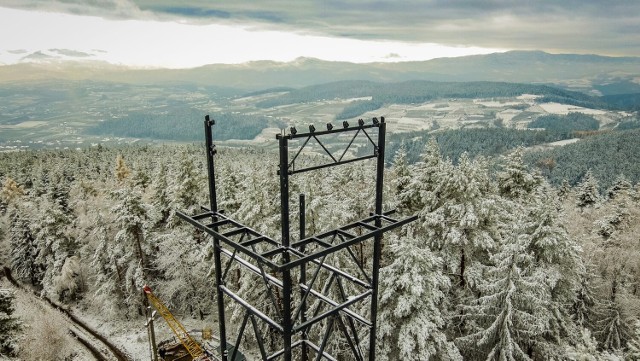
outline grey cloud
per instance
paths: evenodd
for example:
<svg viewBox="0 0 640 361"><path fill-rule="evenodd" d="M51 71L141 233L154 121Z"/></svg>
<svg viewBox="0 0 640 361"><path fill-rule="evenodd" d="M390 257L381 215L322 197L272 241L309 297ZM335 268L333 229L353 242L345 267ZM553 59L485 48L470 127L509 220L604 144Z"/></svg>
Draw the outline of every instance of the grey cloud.
<svg viewBox="0 0 640 361"><path fill-rule="evenodd" d="M67 49L49 49L49 51L55 53L66 56L71 57L90 57L94 55L88 53Z"/></svg>
<svg viewBox="0 0 640 361"><path fill-rule="evenodd" d="M23 8L85 13L106 17L151 18L167 20L184 19L198 23L242 23L258 28L361 39L397 40L411 42L428 42L459 46L474 46L513 49L536 49L557 52L596 53L612 55L640 55L640 1L618 0L539 0L533 1L511 0L462 1L446 0L334 0L312 1L280 0L247 2L226 0L215 1L199 0L111 0L99 1L61 0L57 1L39 0L0 0L0 5Z"/></svg>
<svg viewBox="0 0 640 361"><path fill-rule="evenodd" d="M50 55L45 53L41 51L37 51L21 58L21 61L37 61L48 60L59 59L59 57Z"/></svg>
<svg viewBox="0 0 640 361"><path fill-rule="evenodd" d="M17 55L24 54L28 52L26 49L16 49L12 50L9 50L7 51L8 53Z"/></svg>

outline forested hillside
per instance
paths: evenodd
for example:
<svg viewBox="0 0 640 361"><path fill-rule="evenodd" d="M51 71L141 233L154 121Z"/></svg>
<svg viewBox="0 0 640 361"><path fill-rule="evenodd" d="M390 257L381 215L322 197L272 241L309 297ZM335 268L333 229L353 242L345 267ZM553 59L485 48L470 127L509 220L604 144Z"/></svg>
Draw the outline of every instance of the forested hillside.
<svg viewBox="0 0 640 361"><path fill-rule="evenodd" d="M623 176L634 183L640 181L640 168L637 163L640 158L640 128L626 131L613 131L587 137L578 142L549 150L533 152L526 157L529 163L541 165L544 173L554 185L560 185L563 181L567 181L571 184L577 184L589 169L595 177L600 180L600 189L604 190L614 185L618 177Z"/></svg>
<svg viewBox="0 0 640 361"><path fill-rule="evenodd" d="M202 112L194 108L173 108L160 114L150 114L144 111L132 112L122 119L108 120L101 122L90 128L86 133L90 134L104 136L128 137L159 140L196 141L202 138L202 123L194 120L202 118ZM220 124L225 124L216 132L217 139L224 140L234 139L247 140L252 139L267 127L277 125L283 126L283 124L274 121L264 116L245 114L218 113L211 116Z"/></svg>
<svg viewBox="0 0 640 361"><path fill-rule="evenodd" d="M595 107L603 107L607 105L596 98L582 93L568 91L544 85L492 82L450 82L410 81L395 83L380 83L368 81L342 81L304 87L270 99L257 103L256 106L263 108L309 101L338 98L346 99L351 98L372 97L373 102L402 104L413 103L420 103L435 99L448 98L474 98L513 97L525 94L533 94L548 97L549 101L558 101L577 105Z"/></svg>
<svg viewBox="0 0 640 361"><path fill-rule="evenodd" d="M471 157L482 156L492 159L508 153L518 147L532 147L524 156L525 162L533 169L537 169L555 186L559 186L565 181L573 186L577 185L589 169L600 180L599 189L603 191L611 187L619 176L623 176L635 183L640 181L640 170L637 165L637 159L640 159L640 130L631 127L623 126L620 131L598 132L581 134L582 124L590 128L593 118L581 115L575 116L570 115L566 117L558 116L544 117L549 124L550 130L520 130L504 128L451 130L428 134L424 131L390 135L387 158L390 163L394 154L402 145L407 153L407 158L410 163L418 162L421 151L430 138L435 138L440 146L442 155L456 163L463 153L468 153ZM585 137L577 142L549 149L540 150L534 146L573 138L577 136ZM564 124L557 124L558 120L567 119L585 120L584 123Z"/></svg>
<svg viewBox="0 0 640 361"><path fill-rule="evenodd" d="M433 140L422 147L419 161L410 165L403 147L396 153L386 174L385 208L419 216L418 220L406 228L386 237L381 268L378 357L382 360L518 359L523 360L619 360L640 358L640 278L638 236L640 229L639 185L620 177L606 192L598 192L598 179L590 171L574 186L553 187L523 161L522 149L516 149L493 166L488 161L462 154L453 163ZM0 263L10 268L22 282L63 303L84 309L86 314L109 314L114 324L124 319L142 319L140 287L148 282L175 312L212 320L213 306L211 241L175 216L176 209L192 213L207 202L204 147L184 146L106 148L101 146L75 151L35 151L0 153L0 248ZM217 160L221 206L230 215L276 238L280 222L276 153L258 150L221 148ZM302 173L291 185L292 196L302 191L308 196L307 235L368 215L372 195L356 197L357 192L366 192L374 172L371 164L340 166L337 172ZM253 287L245 287L243 297L259 298ZM334 345L330 352L340 358L344 349ZM240 322L229 324L229 332L235 332ZM22 337L12 338L19 347Z"/></svg>

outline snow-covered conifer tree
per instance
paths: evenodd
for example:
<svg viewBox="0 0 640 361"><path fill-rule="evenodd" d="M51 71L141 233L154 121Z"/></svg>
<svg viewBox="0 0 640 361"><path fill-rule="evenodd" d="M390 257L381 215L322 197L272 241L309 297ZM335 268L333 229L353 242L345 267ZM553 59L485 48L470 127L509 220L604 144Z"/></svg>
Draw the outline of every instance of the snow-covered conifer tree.
<svg viewBox="0 0 640 361"><path fill-rule="evenodd" d="M442 254L446 267L456 278L455 284L463 288L470 282L475 283L476 277L480 277L478 266L488 260L489 251L496 246L496 241L500 239L499 228L501 212L498 198L488 176L487 164L481 160L472 162L465 153L460 158L458 166L444 161L439 167L437 173L430 175L435 183L420 191L420 196L424 206L419 212L419 223L424 234L423 238L428 240L433 248ZM417 175L418 180L422 175Z"/></svg>
<svg viewBox="0 0 640 361"><path fill-rule="evenodd" d="M379 302L377 355L380 360L432 360L436 359L449 360L461 360L461 356L453 343L448 341L444 328L446 324L440 305L444 300L449 284L449 279L441 273L441 260L424 245L424 241L416 238L411 228L406 236L390 238L388 249L392 263L380 270L380 298Z"/></svg>
<svg viewBox="0 0 640 361"><path fill-rule="evenodd" d="M640 360L640 320L636 320L634 327L634 332L633 337L628 343L628 351L626 355L629 360Z"/></svg>
<svg viewBox="0 0 640 361"><path fill-rule="evenodd" d="M171 213L171 203L169 186L167 180L167 172L165 164L161 162L159 169L152 182L153 196L152 206L157 214L156 226L165 225Z"/></svg>
<svg viewBox="0 0 640 361"><path fill-rule="evenodd" d="M11 249L11 266L16 277L22 280L27 281L33 285L39 285L43 276L43 267L35 262L38 252L37 243L34 235L29 225L29 221L23 213L23 207L15 209L11 218L10 231L10 236L9 240Z"/></svg>
<svg viewBox="0 0 640 361"><path fill-rule="evenodd" d="M415 164L410 170L412 176L410 181L398 195L400 202L409 214L423 210L428 204L431 205L437 201L438 195L436 192L438 183L442 180L443 173L442 167L446 166L442 159L439 146L435 138L430 138L426 145L421 157L421 161Z"/></svg>
<svg viewBox="0 0 640 361"><path fill-rule="evenodd" d="M206 189L206 184L201 178L197 171L193 158L185 152L183 152L180 160L180 164L173 177L175 182L171 185L172 189L172 196L171 213L169 217L169 224L172 228L180 222L175 212L179 211L190 214L195 212L203 200L200 196L201 190Z"/></svg>
<svg viewBox="0 0 640 361"><path fill-rule="evenodd" d="M118 230L115 236L115 246L114 253L121 253L118 262L122 272L122 277L126 291L126 296L130 299L129 306L141 306L136 300L141 299L140 290L148 279L147 275L150 269L149 258L153 252L148 243L147 230L149 219L149 206L143 202L141 193L136 189L125 187L116 190L111 193L111 197L115 200L116 204L110 211L114 214Z"/></svg>
<svg viewBox="0 0 640 361"><path fill-rule="evenodd" d="M124 272L124 266L120 262L124 252L124 247L120 244L116 244L112 237L109 236L107 225L102 217L99 213L95 222L96 226L91 236L96 239L96 243L91 260L91 267L95 274L94 278L93 295L97 301L101 304L104 310L111 312L115 314L126 304Z"/></svg>
<svg viewBox="0 0 640 361"><path fill-rule="evenodd" d="M577 205L581 208L594 205L599 202L600 198L598 182L595 178L590 169L585 175L580 183L577 188Z"/></svg>
<svg viewBox="0 0 640 361"><path fill-rule="evenodd" d="M528 250L531 238L516 225L504 242L499 252L490 257L495 266L489 266L485 274L485 279L478 287L482 295L473 304L465 306L466 317L473 321L475 331L456 340L464 356L470 359L503 360L531 360L534 347L541 339L548 327L551 314L547 307L550 301L550 294L546 281L546 274L535 266L535 256Z"/></svg>
<svg viewBox="0 0 640 361"><path fill-rule="evenodd" d="M78 251L78 241L69 233L73 220L69 214L64 211L61 205L50 200L44 199L39 207L41 216L35 220L35 230L37 250L36 262L44 271L41 284L45 294L56 294L55 279L60 276L64 264L67 258L72 256Z"/></svg>
<svg viewBox="0 0 640 361"><path fill-rule="evenodd" d="M610 199L614 199L617 195L621 193L625 193L631 191L632 185L630 181L621 173L616 179L611 187L607 191L607 197Z"/></svg>
<svg viewBox="0 0 640 361"><path fill-rule="evenodd" d="M558 189L557 194L560 200L565 200L572 190L572 189L569 183L565 178Z"/></svg>
<svg viewBox="0 0 640 361"><path fill-rule="evenodd" d="M16 344L18 333L21 328L20 322L13 315L15 309L14 305L15 295L8 289L0 289L0 357L4 358L4 356L15 356Z"/></svg>
<svg viewBox="0 0 640 361"><path fill-rule="evenodd" d="M403 142L398 150L394 158L393 171L393 176L392 180L394 193L398 199L398 207L402 209L410 208L410 198L407 199L403 198L409 195L406 191L412 180L412 174L409 166L405 147Z"/></svg>
<svg viewBox="0 0 640 361"><path fill-rule="evenodd" d="M213 310L213 302L215 294L214 277L210 272L214 272L212 259L213 255L212 242L200 242L200 235L195 233L190 227L180 226L165 234L157 235L154 243L158 245L160 251L155 259L155 266L162 271L163 277L159 291L165 301L173 305L175 309L188 313L193 317L202 317Z"/></svg>
<svg viewBox="0 0 640 361"><path fill-rule="evenodd" d="M498 172L496 176L500 194L505 197L512 199L519 199L524 198L531 194L542 182L542 178L540 175L530 172L522 160L522 156L523 148L518 148L505 157L502 171Z"/></svg>
<svg viewBox="0 0 640 361"><path fill-rule="evenodd" d="M546 275L545 281L549 295L548 307L551 315L550 323L545 338L559 341L565 335L577 332L573 321L566 306L573 302L584 268L580 255L581 249L568 235L560 220L558 206L555 201L554 190L536 174L530 172L522 160L520 148L508 156L502 170L497 175L498 185L510 215L510 223L519 223L519 231L530 238L526 250L535 258L531 267ZM544 348L547 343L539 342L534 349L539 354L554 352ZM512 229L508 228L504 230L507 238Z"/></svg>

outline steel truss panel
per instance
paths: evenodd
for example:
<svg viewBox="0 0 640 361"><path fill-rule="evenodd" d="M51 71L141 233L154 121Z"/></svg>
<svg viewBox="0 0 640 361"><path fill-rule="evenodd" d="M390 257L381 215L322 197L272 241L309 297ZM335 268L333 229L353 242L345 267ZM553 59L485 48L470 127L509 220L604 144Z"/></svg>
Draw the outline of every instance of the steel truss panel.
<svg viewBox="0 0 640 361"><path fill-rule="evenodd" d="M416 216L399 219L391 217L394 211L382 212L385 137L386 125L383 119L373 118L372 123L365 125L362 119L358 120L358 126L350 127L346 120L340 130L328 125L326 131L316 131L312 125L309 133L298 133L293 127L290 134L277 134L280 152L279 170L281 205L281 238L278 242L227 216L217 206L214 158L216 151L212 138L213 120L205 116L205 132L209 185L209 208L196 215L188 215L177 211L179 217L213 238L221 357L223 361L233 359L242 342L253 333L262 360L307 361L311 355L316 360L337 360L326 351L334 337L341 337L353 360L375 360L377 300L382 237L384 233L403 226L415 220ZM305 237L304 194L300 198L300 236L296 242L290 242L289 216L289 177L295 174L373 158L376 158L375 212L367 217L316 235ZM240 307L242 317L231 356L227 348L227 328L226 301L231 301ZM295 166L302 152L310 143L316 143L322 148L325 158L320 164ZM349 144L333 153L322 137L339 135L344 132ZM245 278L252 280L250 286L261 295L259 299L247 299L242 296ZM360 136L369 147L370 154L359 155L355 141ZM302 143L289 161L289 143L297 139ZM369 351L367 356L361 347L363 335L369 337ZM365 256L364 249L373 254Z"/></svg>

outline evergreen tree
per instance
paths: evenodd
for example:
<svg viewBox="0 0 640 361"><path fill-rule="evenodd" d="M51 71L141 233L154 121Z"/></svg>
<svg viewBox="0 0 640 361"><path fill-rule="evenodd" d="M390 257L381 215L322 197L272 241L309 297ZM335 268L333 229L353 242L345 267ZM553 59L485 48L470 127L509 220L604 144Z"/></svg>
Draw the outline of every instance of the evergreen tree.
<svg viewBox="0 0 640 361"><path fill-rule="evenodd" d="M430 138L421 156L421 161L415 164L410 171L413 175L409 184L404 187L402 192L398 193L399 201L409 213L414 213L424 209L428 204L436 202L439 195L437 193L438 182L442 180L443 172L442 168L446 166L441 157L439 146L435 138Z"/></svg>
<svg viewBox="0 0 640 361"><path fill-rule="evenodd" d="M640 360L640 320L636 320L634 327L634 335L633 339L628 342L628 351L626 355L628 359L636 361Z"/></svg>
<svg viewBox="0 0 640 361"><path fill-rule="evenodd" d="M580 286L576 292L576 295L572 305L572 315L577 325L581 327L593 327L594 315L593 317L595 302L595 297L593 293L592 287L586 275L583 275Z"/></svg>
<svg viewBox="0 0 640 361"><path fill-rule="evenodd" d="M561 184L557 192L558 197L562 200L563 200L569 195L572 190L572 189L569 183L566 179L564 179Z"/></svg>
<svg viewBox="0 0 640 361"><path fill-rule="evenodd" d="M448 272L454 274L459 288L465 288L469 283L473 285L480 276L478 267L488 260L490 251L496 246L496 242L500 239L499 229L501 213L499 201L488 177L487 164L481 160L472 161L463 153L457 167L447 161L438 167L438 172L429 174L437 183L420 188L420 196L424 206L419 213L419 221L424 233L424 238L429 240L433 248L442 254Z"/></svg>
<svg viewBox="0 0 640 361"><path fill-rule="evenodd" d="M528 197L542 182L542 177L529 171L522 159L523 148L519 147L506 157L504 162L502 171L497 173L496 177L500 194L505 197L512 199L520 199Z"/></svg>
<svg viewBox="0 0 640 361"><path fill-rule="evenodd" d="M72 210L70 207L70 185L67 178L62 174L54 174L50 176L54 179L48 184L47 191L47 195L50 200L55 204L60 207L63 212L68 215L72 215Z"/></svg>
<svg viewBox="0 0 640 361"><path fill-rule="evenodd" d="M446 322L440 310L441 305L444 301L449 284L448 278L441 273L441 260L432 253L428 247L424 247L423 241L416 239L411 228L406 237L394 237L390 239L389 251L392 263L380 270L380 294L378 319L380 320L378 327L377 355L382 360L400 360L407 359L422 360L439 359L452 360L461 359L457 348L448 340L444 329Z"/></svg>
<svg viewBox="0 0 640 361"><path fill-rule="evenodd" d="M17 336L21 328L19 321L13 316L15 309L13 304L16 296L8 289L0 289L0 357L4 358L4 356L15 356Z"/></svg>
<svg viewBox="0 0 640 361"><path fill-rule="evenodd" d="M39 285L43 276L43 265L39 265L35 261L37 257L38 253L37 243L29 225L29 220L24 217L22 209L15 209L11 219L10 232L10 236L9 240L11 249L11 265L15 275L20 279L28 281L33 285Z"/></svg>
<svg viewBox="0 0 640 361"><path fill-rule="evenodd" d="M116 205L110 210L115 216L118 230L115 236L115 244L120 247L121 257L118 262L122 272L126 295L129 300L128 305L141 307L139 301L141 288L148 282L149 260L151 249L147 241L147 228L149 220L149 206L142 199L142 195L138 190L125 187L112 192L111 197L116 201Z"/></svg>
<svg viewBox="0 0 640 361"><path fill-rule="evenodd" d="M194 213L197 209L201 200L200 196L200 192L203 187L204 182L201 181L192 157L191 157L184 151L181 157L180 164L174 177L175 182L172 186L173 191L172 208L172 212L169 218L170 225L175 226L179 221L175 213L177 210L189 214Z"/></svg>
<svg viewBox="0 0 640 361"><path fill-rule="evenodd" d="M194 317L202 318L212 310L215 293L215 287L210 286L215 277L209 272L213 272L213 255L212 242L202 242L200 234L189 226L175 227L171 232L157 237L154 241L160 250L155 259L155 265L159 270L163 270L163 280L161 291L164 296L163 298L177 309L187 313Z"/></svg>
<svg viewBox="0 0 640 361"><path fill-rule="evenodd" d="M590 170L589 169L583 178L582 182L578 185L577 192L577 205L582 208L594 205L600 200L599 189L598 183Z"/></svg>
<svg viewBox="0 0 640 361"><path fill-rule="evenodd" d="M406 191L412 180L412 173L409 166L405 147L403 143L396 153L394 160L392 181L394 189L394 193L398 199L398 207L401 209L411 209L415 199Z"/></svg>
<svg viewBox="0 0 640 361"><path fill-rule="evenodd" d="M56 278L61 275L62 268L67 258L73 256L78 248L78 242L70 233L70 229L73 221L70 215L64 212L62 206L49 200L44 200L40 205L40 212L42 216L36 220L35 228L36 232L37 255L35 260L38 266L44 269L41 285L45 294L57 294L61 296L55 286Z"/></svg>
<svg viewBox="0 0 640 361"><path fill-rule="evenodd" d="M115 315L126 305L126 286L124 265L120 261L124 256L124 245L115 243L109 235L107 225L99 213L95 222L96 226L92 234L96 241L96 245L91 258L91 266L95 273L94 286L94 296L98 303L102 305L103 309Z"/></svg>
<svg viewBox="0 0 640 361"><path fill-rule="evenodd" d="M170 192L167 180L167 172L165 164L161 163L160 167L157 174L154 178L154 182L152 183L153 193L153 203L152 201L153 208L157 214L156 226L165 225L167 222L171 213L171 205Z"/></svg>
<svg viewBox="0 0 640 361"><path fill-rule="evenodd" d="M488 267L485 281L478 286L482 296L473 304L465 307L467 317L475 322L476 331L455 340L467 358L474 359L499 360L531 360L534 346L540 341L548 326L551 315L547 307L550 301L550 293L546 283L546 274L535 267L535 256L528 250L531 238L516 226L505 241L499 252L490 257L495 266Z"/></svg>
<svg viewBox="0 0 640 361"><path fill-rule="evenodd" d="M576 332L576 327L565 305L571 304L575 297L575 291L584 268L580 256L581 249L568 235L560 220L558 207L553 196L554 192L538 175L530 172L522 161L521 150L517 150L507 157L502 171L497 174L498 185L502 196L506 198L510 217L510 224L519 224L519 229L529 240L526 251L535 258L531 268L546 275L545 280L549 295L548 307L551 316L549 326L545 335L547 342L538 342L537 346L532 348L539 354L551 354L555 352L547 348ZM507 227L506 234L512 231Z"/></svg>
<svg viewBox="0 0 640 361"><path fill-rule="evenodd" d="M621 174L616 179L611 187L607 191L607 195L609 199L614 199L619 193L624 192L629 192L632 188L632 184L625 176Z"/></svg>
<svg viewBox="0 0 640 361"><path fill-rule="evenodd" d="M623 310L618 300L614 299L603 303L598 309L599 318L596 322L596 330L595 335L599 340L602 347L606 350L614 351L618 350L622 350L626 348L629 341L633 340L633 335L632 320L624 315Z"/></svg>

